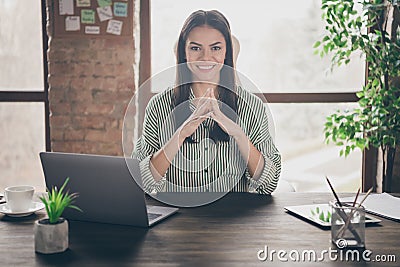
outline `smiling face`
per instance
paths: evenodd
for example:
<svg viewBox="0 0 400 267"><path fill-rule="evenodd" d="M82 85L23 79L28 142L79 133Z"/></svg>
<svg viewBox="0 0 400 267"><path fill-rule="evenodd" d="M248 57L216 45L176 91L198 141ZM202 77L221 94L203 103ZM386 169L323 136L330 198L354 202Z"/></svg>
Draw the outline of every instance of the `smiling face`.
<svg viewBox="0 0 400 267"><path fill-rule="evenodd" d="M188 66L192 73L194 82L208 82L219 83L220 70L222 69L224 63L226 52L226 43L223 35L217 30L208 26L203 26L199 27L196 27L190 32L186 41L185 50L186 58Z"/></svg>

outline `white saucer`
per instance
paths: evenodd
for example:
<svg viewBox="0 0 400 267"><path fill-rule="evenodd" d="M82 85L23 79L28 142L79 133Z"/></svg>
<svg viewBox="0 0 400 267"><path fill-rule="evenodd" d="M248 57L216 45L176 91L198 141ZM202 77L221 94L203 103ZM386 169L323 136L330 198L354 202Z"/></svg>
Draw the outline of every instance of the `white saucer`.
<svg viewBox="0 0 400 267"><path fill-rule="evenodd" d="M46 207L45 206L42 202L32 202L31 206L28 211L14 212L11 211L6 203L0 205L0 213L2 213L7 215L11 217L21 217L28 216L32 214L37 211L38 211L42 209Z"/></svg>

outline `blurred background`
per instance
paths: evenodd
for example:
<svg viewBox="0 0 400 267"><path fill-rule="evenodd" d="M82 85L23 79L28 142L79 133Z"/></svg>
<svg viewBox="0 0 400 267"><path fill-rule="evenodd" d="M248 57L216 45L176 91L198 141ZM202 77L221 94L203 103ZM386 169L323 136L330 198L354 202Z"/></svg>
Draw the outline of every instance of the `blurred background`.
<svg viewBox="0 0 400 267"><path fill-rule="evenodd" d="M255 84L258 90L250 89L256 93L301 93L354 92L360 90L364 82L364 60L356 55L350 65L342 67L331 72L329 58L322 59L314 53L313 44L323 36L324 25L321 19L320 0L264 1L246 1L245 9L242 1L200 1L174 0L174 4L161 0L151 0L152 75L157 73L175 64L173 49L183 22L190 13L199 9L216 9L222 12L230 21L232 32L240 42L240 51L237 61L237 69ZM355 192L361 184L361 173L362 155L360 151L355 151L346 159L339 156L339 148L324 144L323 128L326 116L338 109L352 109L355 103L276 103L268 104L274 120L276 144L282 155L283 161L281 177L291 183L297 191L329 191L324 179L327 174L340 192ZM0 91L43 91L43 70L40 1L0 0ZM39 190L44 191L44 183L38 153L45 150L44 113L44 104L39 102L10 103L0 102L0 193L8 185L32 183ZM159 88L154 91L160 91L166 88Z"/></svg>

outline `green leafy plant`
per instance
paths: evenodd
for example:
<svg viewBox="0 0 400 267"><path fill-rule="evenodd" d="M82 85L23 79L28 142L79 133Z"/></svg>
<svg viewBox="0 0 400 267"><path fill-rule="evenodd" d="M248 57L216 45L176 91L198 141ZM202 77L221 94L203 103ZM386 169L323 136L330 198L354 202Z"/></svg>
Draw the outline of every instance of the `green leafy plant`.
<svg viewBox="0 0 400 267"><path fill-rule="evenodd" d="M332 67L347 64L351 61L354 52L358 52L365 57L368 73L365 84L357 94L358 99L358 107L353 110L339 111L327 117L324 130L326 143L332 142L341 147L340 155L346 156L357 148L363 150L371 146L381 149L383 157L382 168L383 189L390 192L391 183L396 146L400 143L400 7L400 0L362 0L358 1L350 0L322 0L322 17L326 23L326 35L314 44L315 53L323 57L329 54L333 54L331 61Z"/></svg>
<svg viewBox="0 0 400 267"><path fill-rule="evenodd" d="M312 216L313 216L324 222L331 222L331 212L329 211L324 212L324 211L317 206L314 210L312 208L311 211Z"/></svg>
<svg viewBox="0 0 400 267"><path fill-rule="evenodd" d="M72 208L82 212L80 208L74 205L73 206L74 199L78 197L77 193L70 194L69 192L64 192L65 187L69 180L69 176L65 181L59 191L56 186L51 189L46 191L48 191L47 195L41 196L40 199L45 205L46 212L48 216L50 224L54 224L58 222L65 208Z"/></svg>

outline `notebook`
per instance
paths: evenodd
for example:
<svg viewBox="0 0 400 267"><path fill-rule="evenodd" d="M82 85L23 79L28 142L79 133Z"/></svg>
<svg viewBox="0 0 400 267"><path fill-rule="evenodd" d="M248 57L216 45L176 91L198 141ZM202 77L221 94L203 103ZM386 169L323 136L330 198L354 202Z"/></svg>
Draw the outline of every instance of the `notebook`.
<svg viewBox="0 0 400 267"><path fill-rule="evenodd" d="M120 157L82 154L49 152L41 152L40 156L47 188L51 188L54 186L61 187L67 177L71 178L70 179L67 186L67 190L78 193L79 197L75 199L75 205L81 208L84 212L80 212L74 209L65 209L62 216L70 220L75 220L106 223L146 227L151 226L160 221L177 212L178 208L161 206L146 206L145 199L143 191L136 181L141 181L139 167L139 163L136 159Z"/></svg>
<svg viewBox="0 0 400 267"><path fill-rule="evenodd" d="M371 194L368 196L363 204L367 212L376 215L389 219L400 222L400 198L391 195L387 193L382 193L380 194ZM351 198L343 198L343 201L347 201Z"/></svg>

